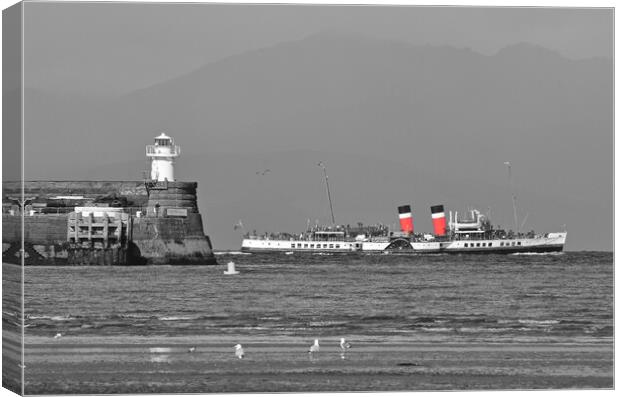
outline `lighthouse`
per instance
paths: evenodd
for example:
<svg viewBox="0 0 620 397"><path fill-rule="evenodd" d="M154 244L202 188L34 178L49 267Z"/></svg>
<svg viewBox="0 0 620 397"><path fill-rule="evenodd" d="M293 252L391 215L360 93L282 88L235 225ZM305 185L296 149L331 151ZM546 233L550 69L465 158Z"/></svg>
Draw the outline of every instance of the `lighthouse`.
<svg viewBox="0 0 620 397"><path fill-rule="evenodd" d="M179 157L180 153L180 147L175 145L173 139L162 132L160 135L154 138L154 145L146 145L146 154L147 158L151 158L151 179L157 181L174 181L174 164L175 158Z"/></svg>

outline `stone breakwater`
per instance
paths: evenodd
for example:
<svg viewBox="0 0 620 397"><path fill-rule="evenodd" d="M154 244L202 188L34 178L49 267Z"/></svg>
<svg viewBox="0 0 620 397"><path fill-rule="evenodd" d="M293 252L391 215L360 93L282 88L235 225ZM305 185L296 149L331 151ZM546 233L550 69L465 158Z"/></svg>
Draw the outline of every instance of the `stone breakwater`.
<svg viewBox="0 0 620 397"><path fill-rule="evenodd" d="M22 236L24 244L24 260L26 265L111 265L192 264L201 265L216 264L209 237L205 235L201 216L197 204L197 182L170 182L112 181L34 181L24 183L24 201L21 201L21 182L3 182L3 232L2 236L3 262L20 263ZM76 207L89 208L89 211L76 211Z"/></svg>

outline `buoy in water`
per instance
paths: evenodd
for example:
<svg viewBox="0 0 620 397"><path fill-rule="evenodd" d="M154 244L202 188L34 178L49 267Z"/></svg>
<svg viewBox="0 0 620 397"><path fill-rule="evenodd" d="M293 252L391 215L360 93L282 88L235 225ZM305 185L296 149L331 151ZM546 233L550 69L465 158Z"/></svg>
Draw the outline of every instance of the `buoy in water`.
<svg viewBox="0 0 620 397"><path fill-rule="evenodd" d="M231 262L228 262L228 270L223 273L227 275L232 275L239 274L239 272L235 270L235 264L232 260Z"/></svg>

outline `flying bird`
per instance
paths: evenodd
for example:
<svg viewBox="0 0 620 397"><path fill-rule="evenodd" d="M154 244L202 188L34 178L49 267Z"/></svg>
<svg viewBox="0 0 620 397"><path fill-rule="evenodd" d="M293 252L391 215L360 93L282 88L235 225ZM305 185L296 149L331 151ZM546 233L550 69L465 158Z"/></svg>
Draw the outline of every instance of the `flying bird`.
<svg viewBox="0 0 620 397"><path fill-rule="evenodd" d="M311 353L318 353L320 350L319 342L318 339L315 339L313 345L311 345L308 352Z"/></svg>
<svg viewBox="0 0 620 397"><path fill-rule="evenodd" d="M196 348L197 347L193 346L188 349L188 353L192 353L195 352Z"/></svg>
<svg viewBox="0 0 620 397"><path fill-rule="evenodd" d="M62 334L61 333L57 333L54 337L54 339L58 339L62 337Z"/></svg>
<svg viewBox="0 0 620 397"><path fill-rule="evenodd" d="M271 170L270 169L266 169L262 171L258 171L257 170L256 175L264 175L269 172L271 172Z"/></svg>
<svg viewBox="0 0 620 397"><path fill-rule="evenodd" d="M244 356L244 351L241 344L238 344L234 346L235 350L235 354L237 358L242 359Z"/></svg>

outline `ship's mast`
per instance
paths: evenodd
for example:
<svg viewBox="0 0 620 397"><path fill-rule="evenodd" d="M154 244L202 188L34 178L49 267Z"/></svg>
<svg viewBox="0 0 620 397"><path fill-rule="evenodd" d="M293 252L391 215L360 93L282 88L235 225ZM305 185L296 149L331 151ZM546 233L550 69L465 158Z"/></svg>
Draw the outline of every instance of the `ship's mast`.
<svg viewBox="0 0 620 397"><path fill-rule="evenodd" d="M515 231L518 235L520 227L519 229L519 227L517 215L516 192L515 194L513 180L511 170L511 163L509 162L504 162L505 165L507 165L508 170L510 187L511 191L513 207L514 218L515 226Z"/></svg>
<svg viewBox="0 0 620 397"><path fill-rule="evenodd" d="M333 209L330 192L328 180L328 177L324 163L321 160L317 165L323 169L325 180L327 191L328 199L330 207L332 223L333 224L335 225L335 220L334 216Z"/></svg>

